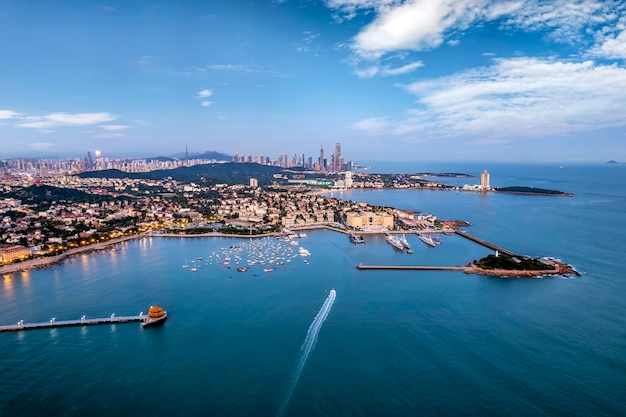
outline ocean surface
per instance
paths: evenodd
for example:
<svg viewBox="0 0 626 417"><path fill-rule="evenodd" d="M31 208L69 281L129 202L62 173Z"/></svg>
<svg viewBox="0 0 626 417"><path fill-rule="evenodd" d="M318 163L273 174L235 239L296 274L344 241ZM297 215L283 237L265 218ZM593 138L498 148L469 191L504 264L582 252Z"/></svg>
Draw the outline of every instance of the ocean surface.
<svg viewBox="0 0 626 417"><path fill-rule="evenodd" d="M575 197L551 197L448 191L393 190L334 193L335 197L431 213L442 219L462 219L471 222L469 232L520 254L556 257L574 265L584 275L570 278L504 279L444 271L357 271L357 264L461 265L490 252L458 236L442 236L442 246L429 248L413 236L407 236L415 254L400 254L380 237L366 237L366 245L352 245L344 234L312 230L296 247L267 240L216 238L185 239L153 237L124 243L106 251L76 256L53 268L6 275L0 287L0 324L57 320L137 314L155 303L164 307L170 316L162 328L143 329L136 323L0 333L0 416L564 416L626 416L626 277L623 262L626 245L626 165L593 165L417 164L373 164L372 171L389 172L453 171L479 175L484 168L490 171L492 186L525 185L573 192ZM275 259L270 273L257 263L242 273L234 269L249 259ZM195 273L181 267L186 262L203 266ZM440 181L457 184L479 182L472 178ZM298 256L299 245L310 251L311 256Z"/></svg>

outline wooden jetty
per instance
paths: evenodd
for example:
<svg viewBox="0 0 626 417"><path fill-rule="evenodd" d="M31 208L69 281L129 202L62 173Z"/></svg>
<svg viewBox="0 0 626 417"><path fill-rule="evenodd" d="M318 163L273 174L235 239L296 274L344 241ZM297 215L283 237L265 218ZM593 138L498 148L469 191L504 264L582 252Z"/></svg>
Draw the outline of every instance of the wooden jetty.
<svg viewBox="0 0 626 417"><path fill-rule="evenodd" d="M88 318L84 316L77 320L56 320L54 318L47 322L29 323L25 323L21 321L13 325L8 325L0 326L0 332L15 331L38 329L77 326L86 326L104 324L111 324L135 322L143 322L149 319L148 314L142 314L135 316L115 316L114 314L106 318Z"/></svg>
<svg viewBox="0 0 626 417"><path fill-rule="evenodd" d="M416 266L410 265L406 266L396 265L358 265L356 269L363 270L412 270L431 271L435 270L450 271L460 271L465 272L467 269L467 267L452 266Z"/></svg>
<svg viewBox="0 0 626 417"><path fill-rule="evenodd" d="M501 253L511 256L516 256L513 252L498 246L479 238L472 235L466 232L458 230L454 230L456 234L481 245L493 250L496 250Z"/></svg>

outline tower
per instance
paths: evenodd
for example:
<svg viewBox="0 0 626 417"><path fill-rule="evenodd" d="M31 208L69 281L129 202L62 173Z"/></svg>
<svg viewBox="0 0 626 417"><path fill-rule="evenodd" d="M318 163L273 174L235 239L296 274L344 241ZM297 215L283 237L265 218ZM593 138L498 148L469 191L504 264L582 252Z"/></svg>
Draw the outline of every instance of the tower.
<svg viewBox="0 0 626 417"><path fill-rule="evenodd" d="M333 166L335 171L339 171L342 169L341 158L341 143L337 142L335 148L334 158L333 162Z"/></svg>
<svg viewBox="0 0 626 417"><path fill-rule="evenodd" d="M186 142L185 159L185 166L188 166L189 159L188 146Z"/></svg>
<svg viewBox="0 0 626 417"><path fill-rule="evenodd" d="M324 150L322 145L320 149L319 164L319 169L320 171L324 171Z"/></svg>
<svg viewBox="0 0 626 417"><path fill-rule="evenodd" d="M480 177L480 185L483 190L487 190L491 188L490 185L490 174L486 171L488 170L484 170Z"/></svg>

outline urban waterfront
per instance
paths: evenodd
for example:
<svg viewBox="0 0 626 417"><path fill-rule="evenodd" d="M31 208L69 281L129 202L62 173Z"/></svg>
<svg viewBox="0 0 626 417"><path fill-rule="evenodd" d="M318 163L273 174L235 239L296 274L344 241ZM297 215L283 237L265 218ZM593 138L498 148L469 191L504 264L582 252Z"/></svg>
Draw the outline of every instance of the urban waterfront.
<svg viewBox="0 0 626 417"><path fill-rule="evenodd" d="M0 334L1 415L157 415L338 415L625 415L621 389L626 383L626 318L621 254L625 252L626 194L623 166L581 166L503 165L490 169L494 184L539 186L575 193L571 198L446 191L385 190L332 193L337 197L435 214L444 219L463 219L472 223L469 232L518 253L561 258L583 272L582 278L500 279L453 272L409 271L356 271L356 264L461 265L490 252L458 236L442 236L443 244L433 249L407 234L415 254L397 253L381 236L366 236L366 245L352 245L345 235L328 231L312 231L299 242L312 256L299 257L267 274L258 264L243 273L207 261L212 253L250 240L222 238L149 238L127 242L102 252L79 255L54 268L4 276L0 307L1 324L78 318L82 316L135 315L154 304L161 304L171 316L162 328L143 330L135 323ZM282 407L300 361L308 330L333 287L337 294L298 378L286 405ZM180 267L183 263L203 256L203 267L194 273ZM480 172L482 168L457 166L454 172ZM413 167L394 167L407 173Z"/></svg>

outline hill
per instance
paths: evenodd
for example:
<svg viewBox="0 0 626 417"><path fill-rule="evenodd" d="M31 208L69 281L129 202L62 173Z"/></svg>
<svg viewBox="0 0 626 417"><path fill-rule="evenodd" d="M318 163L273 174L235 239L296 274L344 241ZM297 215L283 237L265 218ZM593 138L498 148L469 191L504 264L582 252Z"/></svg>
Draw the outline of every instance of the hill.
<svg viewBox="0 0 626 417"><path fill-rule="evenodd" d="M82 178L121 178L144 179L161 179L170 178L179 181L188 182L192 181L213 183L238 184L249 184L250 177L258 179L260 185L266 185L270 184L274 181L273 174L282 173L282 168L278 167L262 165L254 163L214 163L212 164L204 164L178 168L169 170L159 170L141 173L129 173L117 170L106 170L85 172L77 175Z"/></svg>
<svg viewBox="0 0 626 417"><path fill-rule="evenodd" d="M500 192L519 194L541 195L558 196L571 196L572 194L560 191L533 187L523 186L513 186L509 187L494 188L495 191Z"/></svg>
<svg viewBox="0 0 626 417"><path fill-rule="evenodd" d="M53 201L60 202L64 202L81 203L79 202L95 203L112 200L113 197L106 195L101 195L91 194L78 190L66 188L61 188L45 185L38 186L34 185L14 190L8 193L0 194L0 197L7 198L15 198L21 200L23 204L40 204L45 202L49 203Z"/></svg>

